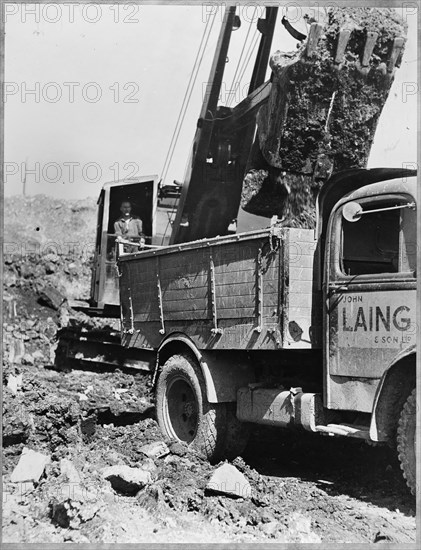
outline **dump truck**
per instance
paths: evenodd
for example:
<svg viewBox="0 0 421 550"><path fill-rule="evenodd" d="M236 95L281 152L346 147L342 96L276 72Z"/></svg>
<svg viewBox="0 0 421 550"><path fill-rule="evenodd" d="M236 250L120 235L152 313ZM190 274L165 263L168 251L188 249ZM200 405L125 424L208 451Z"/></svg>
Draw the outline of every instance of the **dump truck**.
<svg viewBox="0 0 421 550"><path fill-rule="evenodd" d="M396 443L399 460L410 489L415 491L416 325L416 172L399 169L356 169L337 173L318 195L317 229L287 228L275 222L265 229L195 241L127 254L119 244L118 266L122 315L122 346L138 350L155 363L153 376L158 422L165 436L196 446L212 461L235 457L244 449L251 423L299 429L324 434L361 438L368 441Z"/></svg>
<svg viewBox="0 0 421 550"><path fill-rule="evenodd" d="M94 314L120 316L121 330L103 351L104 334L84 331L67 339L67 348L80 357L112 366L129 365L152 372L158 421L164 435L196 447L212 461L235 457L244 450L253 423L394 444L408 487L415 492L416 328L416 172L399 168L366 168L376 126L403 54L405 26L391 9L329 7L320 22L308 17L308 35L300 34L284 17L281 24L298 40L296 52L270 52L279 8L267 7L255 26L261 36L246 97L232 108L219 103L231 36L241 22L234 6L226 8L184 179L168 246L158 246L152 235L149 246L128 253L128 242L113 236L112 212L117 212L111 185L102 193L90 310ZM146 178L154 190L149 208L156 208L156 177ZM110 242L116 245L115 257L111 257ZM118 191L120 199L127 192L122 185ZM267 80L268 62L272 73Z"/></svg>

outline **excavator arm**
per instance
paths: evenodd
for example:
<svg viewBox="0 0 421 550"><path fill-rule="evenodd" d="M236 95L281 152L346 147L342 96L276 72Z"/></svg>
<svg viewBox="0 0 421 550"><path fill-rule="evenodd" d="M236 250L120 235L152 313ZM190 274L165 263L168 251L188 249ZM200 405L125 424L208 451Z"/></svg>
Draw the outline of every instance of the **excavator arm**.
<svg viewBox="0 0 421 550"><path fill-rule="evenodd" d="M247 212L267 217L278 216L288 225L314 228L316 194L334 171L366 167L378 120L388 95L396 67L400 66L405 40L406 27L395 11L387 8L335 8L319 9L319 20L307 18L309 25L307 37L298 31L283 17L282 25L298 42L296 51L270 54L278 9L267 6L264 18L257 19L257 27L261 36L247 97L233 108L218 105L230 40L235 20L235 7L227 7L224 17L208 82L208 90L203 102L171 237L170 244L227 234L232 221L236 219L240 205ZM264 81L268 63L272 70L270 81Z"/></svg>

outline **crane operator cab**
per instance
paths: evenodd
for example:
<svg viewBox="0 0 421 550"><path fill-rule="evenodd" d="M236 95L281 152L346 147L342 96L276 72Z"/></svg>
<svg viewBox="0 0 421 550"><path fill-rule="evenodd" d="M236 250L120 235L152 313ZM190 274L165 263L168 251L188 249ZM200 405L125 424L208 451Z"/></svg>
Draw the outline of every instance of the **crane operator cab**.
<svg viewBox="0 0 421 550"><path fill-rule="evenodd" d="M140 245L144 244L149 245L154 243L154 237L156 233L156 212L158 175L149 176L135 177L104 184L98 200L98 212L94 261L91 284L90 309L96 313L108 317L120 316L119 284L116 263L116 241L118 237L124 239L125 252L136 252Z"/></svg>

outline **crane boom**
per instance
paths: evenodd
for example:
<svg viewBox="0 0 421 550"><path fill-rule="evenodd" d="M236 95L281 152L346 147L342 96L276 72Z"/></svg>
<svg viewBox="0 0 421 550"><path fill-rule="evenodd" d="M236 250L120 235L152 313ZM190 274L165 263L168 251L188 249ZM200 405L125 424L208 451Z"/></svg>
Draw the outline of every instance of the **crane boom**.
<svg viewBox="0 0 421 550"><path fill-rule="evenodd" d="M235 16L235 7L228 7L225 12L208 81L208 89L203 101L178 207L172 230L170 243L175 244L201 238L227 234L230 223L237 215L241 196L242 182L247 161L254 137L256 110L267 100L271 83L264 83L278 8L266 8L266 16L257 20L257 28L261 36L247 97L234 108L218 106L225 67Z"/></svg>

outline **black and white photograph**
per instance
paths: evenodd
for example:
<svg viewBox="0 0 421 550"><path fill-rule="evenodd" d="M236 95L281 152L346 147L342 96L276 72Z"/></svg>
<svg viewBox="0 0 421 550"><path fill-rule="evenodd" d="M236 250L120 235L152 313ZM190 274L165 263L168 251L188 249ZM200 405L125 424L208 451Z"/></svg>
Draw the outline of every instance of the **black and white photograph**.
<svg viewBox="0 0 421 550"><path fill-rule="evenodd" d="M420 268L417 170L419 159L419 75L420 7L417 1L233 1L85 0L73 1L16 0L0 2L1 153L2 287L2 543L5 548L76 545L202 548L269 545L386 544L398 548L418 547L420 362L417 353L420 325L417 272Z"/></svg>

